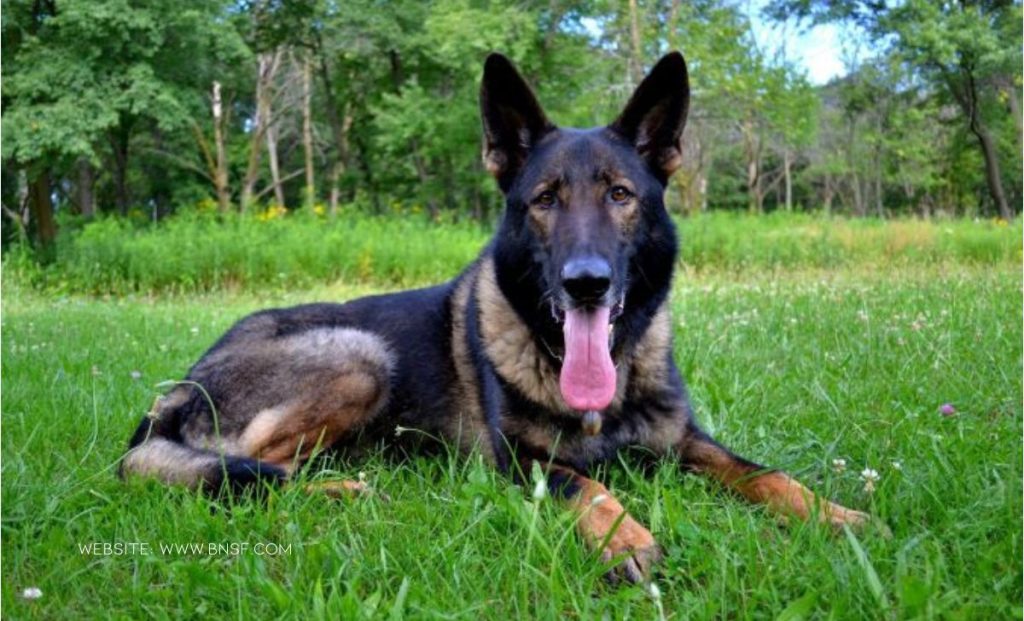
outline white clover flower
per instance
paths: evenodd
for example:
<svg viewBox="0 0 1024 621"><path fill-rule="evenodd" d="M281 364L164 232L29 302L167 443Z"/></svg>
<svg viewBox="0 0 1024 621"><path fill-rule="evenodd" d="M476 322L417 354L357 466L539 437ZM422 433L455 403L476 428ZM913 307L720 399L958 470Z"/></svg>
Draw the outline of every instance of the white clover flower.
<svg viewBox="0 0 1024 621"><path fill-rule="evenodd" d="M535 502L539 502L545 497L547 489L547 483L546 479L542 475L536 482L533 490L532 497Z"/></svg>
<svg viewBox="0 0 1024 621"><path fill-rule="evenodd" d="M879 474L876 469L866 468L860 472L860 478L864 480L864 491L867 493L872 493L875 489L875 484L880 478Z"/></svg>
<svg viewBox="0 0 1024 621"><path fill-rule="evenodd" d="M661 594L659 587L655 583L651 582L649 586L649 592L652 598L656 600L660 600Z"/></svg>
<svg viewBox="0 0 1024 621"><path fill-rule="evenodd" d="M841 473L845 471L847 466L846 460L841 458L837 458L832 460L832 466L833 470L837 473Z"/></svg>
<svg viewBox="0 0 1024 621"><path fill-rule="evenodd" d="M21 598L28 600L36 600L42 597L43 593L42 590L37 587L28 587L23 590L21 594Z"/></svg>

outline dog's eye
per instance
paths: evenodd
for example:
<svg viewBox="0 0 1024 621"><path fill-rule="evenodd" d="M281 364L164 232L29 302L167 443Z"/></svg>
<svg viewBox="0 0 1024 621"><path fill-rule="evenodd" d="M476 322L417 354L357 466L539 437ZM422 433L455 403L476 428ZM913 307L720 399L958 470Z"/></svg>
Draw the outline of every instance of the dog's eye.
<svg viewBox="0 0 1024 621"><path fill-rule="evenodd" d="M628 189L622 186L614 186L609 191L609 196L612 201L619 203L624 202L630 198L632 194Z"/></svg>
<svg viewBox="0 0 1024 621"><path fill-rule="evenodd" d="M540 194L534 199L534 203L543 208L550 208L554 206L557 200L553 191L545 191Z"/></svg>

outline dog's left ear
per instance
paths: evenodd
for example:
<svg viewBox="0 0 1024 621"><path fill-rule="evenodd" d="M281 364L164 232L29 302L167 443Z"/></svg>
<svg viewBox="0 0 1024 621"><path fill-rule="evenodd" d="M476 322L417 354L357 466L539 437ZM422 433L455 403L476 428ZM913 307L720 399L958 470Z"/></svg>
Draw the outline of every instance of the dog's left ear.
<svg viewBox="0 0 1024 621"><path fill-rule="evenodd" d="M681 139L689 106L689 83L685 60L679 52L672 52L662 57L637 88L623 111L609 128L633 144L638 153L647 161L649 167L663 183L682 165Z"/></svg>
<svg viewBox="0 0 1024 621"><path fill-rule="evenodd" d="M485 166L496 178L502 190L506 192L525 161L528 151L546 134L555 128L548 120L531 90L509 59L501 54L492 53L486 59L480 93L480 101L484 135L483 159Z"/></svg>

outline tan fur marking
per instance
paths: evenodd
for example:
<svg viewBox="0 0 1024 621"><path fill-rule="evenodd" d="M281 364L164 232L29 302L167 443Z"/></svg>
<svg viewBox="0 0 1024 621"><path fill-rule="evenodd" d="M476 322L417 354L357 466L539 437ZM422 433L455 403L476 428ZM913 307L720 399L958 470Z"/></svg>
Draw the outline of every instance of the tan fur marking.
<svg viewBox="0 0 1024 621"><path fill-rule="evenodd" d="M478 270L475 266L459 283L453 295L451 306L452 320L452 352L457 378L453 389L453 403L457 404L458 411L449 419L450 423L445 432L448 439L457 443L465 452L477 448L489 462L494 463L495 457L490 443L483 413L478 400L479 385L476 369L471 358L466 334L465 315L469 297L476 279Z"/></svg>
<svg viewBox="0 0 1024 621"><path fill-rule="evenodd" d="M579 515L577 527L587 544L593 549L601 551L602 559L606 561L616 557L626 557L623 562L622 571L630 581L638 581L648 576L651 568L660 555L657 544L651 533L631 516L625 510L604 485L576 474L576 481L581 487L580 491L570 502ZM607 537L607 544L600 548Z"/></svg>
<svg viewBox="0 0 1024 621"><path fill-rule="evenodd" d="M556 216L556 209L541 209L532 205L528 210L528 224L537 237L545 243L550 237Z"/></svg>
<svg viewBox="0 0 1024 621"><path fill-rule="evenodd" d="M819 497L798 481L781 472L770 472L739 483L735 488L747 499L752 502L765 504L770 510L784 517L795 517L805 522L816 515L818 521L836 526L848 525L859 526L868 522L871 518L867 514L847 508Z"/></svg>
<svg viewBox="0 0 1024 621"><path fill-rule="evenodd" d="M210 468L218 463L218 458L214 455L196 450L162 438L153 438L129 450L124 458L122 466L125 473L155 478L169 484L175 484L193 487L199 484Z"/></svg>
<svg viewBox="0 0 1024 621"><path fill-rule="evenodd" d="M639 201L636 197L632 197L626 204L614 205L610 207L610 214L616 228L623 236L628 238L633 235L640 217ZM611 185L620 185L629 188L632 193L632 185L626 182L616 182Z"/></svg>
<svg viewBox="0 0 1024 621"><path fill-rule="evenodd" d="M777 471L759 473L748 466L735 460L729 453L712 444L702 443L690 449L689 457L700 470L741 495L750 502L765 505L768 509L784 518L795 518L805 521L816 515L819 522L828 523L837 526L844 524L859 526L867 523L871 519L867 514L846 508L822 498L785 473Z"/></svg>
<svg viewBox="0 0 1024 621"><path fill-rule="evenodd" d="M263 410L258 413L247 426L239 438L237 443L243 455L256 455L268 444L284 418L291 412L291 408L279 407Z"/></svg>
<svg viewBox="0 0 1024 621"><path fill-rule="evenodd" d="M281 465L308 458L315 450L329 446L338 440L343 433L354 430L363 424L379 402L383 389L378 378L369 373L353 371L333 380L312 400L290 408L280 408L281 412L268 415L251 437L252 444L247 447L251 454L262 460Z"/></svg>
<svg viewBox="0 0 1024 621"><path fill-rule="evenodd" d="M670 176L682 166L683 162L681 147L677 148L673 147L662 152L659 157L659 164L666 176Z"/></svg>
<svg viewBox="0 0 1024 621"><path fill-rule="evenodd" d="M516 386L525 396L551 410L568 414L574 413L565 403L560 393L558 373L539 350L531 332L518 316L498 287L494 274L494 267L491 259L487 259L481 266L476 290L481 316L480 322L482 339L489 358L502 378ZM616 396L610 407L615 408L620 407L624 394L626 374L619 372Z"/></svg>
<svg viewBox="0 0 1024 621"><path fill-rule="evenodd" d="M507 157L502 153L486 144L484 144L482 155L482 159L485 169L492 175L496 177L501 175L507 163Z"/></svg>
<svg viewBox="0 0 1024 621"><path fill-rule="evenodd" d="M660 389L668 383L670 370L668 360L672 345L671 316L667 299L660 307L633 353L632 359L631 388L641 393Z"/></svg>
<svg viewBox="0 0 1024 621"><path fill-rule="evenodd" d="M324 494L332 498L343 499L353 499L359 497L365 497L377 495L383 500L389 500L386 494L378 494L369 484L364 481L344 480L330 480L326 481L317 481L305 484L301 489L308 494Z"/></svg>

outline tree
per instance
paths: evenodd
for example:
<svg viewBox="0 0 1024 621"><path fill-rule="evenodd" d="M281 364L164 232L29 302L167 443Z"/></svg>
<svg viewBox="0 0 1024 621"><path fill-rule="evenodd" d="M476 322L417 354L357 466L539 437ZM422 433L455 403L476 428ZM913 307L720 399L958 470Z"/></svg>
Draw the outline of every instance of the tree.
<svg viewBox="0 0 1024 621"><path fill-rule="evenodd" d="M997 140L992 134L991 126L999 121L996 116L1013 117L1019 135L1019 111L992 104L1006 84L1019 84L1021 61L1021 6L1017 3L1003 0L940 2L913 0L892 4L851 0L828 2L821 0L776 0L770 7L770 14L780 19L793 15L812 18L818 22L848 20L861 25L879 42L890 42L894 52L907 61L921 76L943 92L958 106L964 124L975 138L985 164L985 182L991 199L998 213L1005 219L1012 216L1004 187L1009 185L1004 175Z"/></svg>
<svg viewBox="0 0 1024 621"><path fill-rule="evenodd" d="M133 139L148 125L170 133L182 130L197 112L196 88L216 65L227 66L244 50L229 20L224 20L225 4L185 0L172 12L158 2L129 3L122 0L98 0L78 3L35 2L30 9L4 20L5 92L3 123L3 159L36 172L41 176L69 168L79 162L93 163L108 157L111 164L115 201L119 213L126 213L132 199L129 184ZM193 59L183 67L182 58Z"/></svg>

